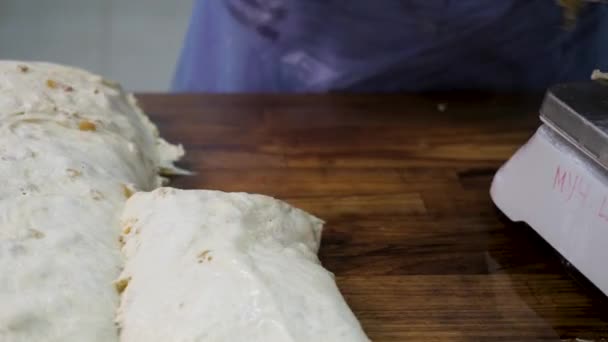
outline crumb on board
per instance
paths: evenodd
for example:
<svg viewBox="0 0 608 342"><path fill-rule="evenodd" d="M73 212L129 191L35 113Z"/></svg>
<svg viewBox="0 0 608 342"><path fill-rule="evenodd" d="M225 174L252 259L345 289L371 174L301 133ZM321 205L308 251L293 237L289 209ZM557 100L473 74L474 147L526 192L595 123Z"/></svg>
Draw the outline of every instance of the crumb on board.
<svg viewBox="0 0 608 342"><path fill-rule="evenodd" d="M93 122L86 120L81 120L78 126L79 130L84 131L96 131L96 126Z"/></svg>
<svg viewBox="0 0 608 342"><path fill-rule="evenodd" d="M593 70L591 77L592 80L601 80L608 81L608 73L606 72L602 72L602 71L598 69L594 69L596 70Z"/></svg>

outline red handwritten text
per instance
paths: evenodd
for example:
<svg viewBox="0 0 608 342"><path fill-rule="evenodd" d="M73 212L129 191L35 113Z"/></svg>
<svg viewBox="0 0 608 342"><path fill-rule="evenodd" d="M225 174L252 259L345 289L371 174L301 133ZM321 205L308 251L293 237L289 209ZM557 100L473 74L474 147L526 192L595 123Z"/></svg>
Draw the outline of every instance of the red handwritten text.
<svg viewBox="0 0 608 342"><path fill-rule="evenodd" d="M581 201L581 204L585 204L589 197L591 189L591 184L584 180L582 176L573 172L566 170L559 166L558 165L554 176L553 189L559 192L565 196L566 201L571 201L574 197Z"/></svg>

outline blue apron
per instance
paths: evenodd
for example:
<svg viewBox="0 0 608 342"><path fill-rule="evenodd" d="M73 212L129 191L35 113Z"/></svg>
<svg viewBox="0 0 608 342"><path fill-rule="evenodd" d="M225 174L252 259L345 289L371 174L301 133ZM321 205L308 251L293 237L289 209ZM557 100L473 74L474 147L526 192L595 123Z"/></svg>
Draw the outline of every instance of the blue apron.
<svg viewBox="0 0 608 342"><path fill-rule="evenodd" d="M511 90L541 90L558 81L588 79L594 68L608 69L608 5L588 4L580 14L574 27L565 28L562 8L551 0L196 0L191 20L172 86L173 91L232 92L323 92L328 91L383 92L470 89Z"/></svg>

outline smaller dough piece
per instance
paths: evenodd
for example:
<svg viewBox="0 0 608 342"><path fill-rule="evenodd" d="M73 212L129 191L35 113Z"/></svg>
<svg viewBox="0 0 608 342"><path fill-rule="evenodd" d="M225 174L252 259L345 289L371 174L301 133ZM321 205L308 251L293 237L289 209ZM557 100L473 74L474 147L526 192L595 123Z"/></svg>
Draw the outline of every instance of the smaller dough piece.
<svg viewBox="0 0 608 342"><path fill-rule="evenodd" d="M123 249L126 259L125 268L115 285L122 294L117 320L121 330L121 342L185 341L312 342L369 341L338 289L332 274L322 267L317 256L323 222L314 216L267 196L202 190L178 190L170 188L161 188L148 193L137 193L128 200L122 219L125 245Z"/></svg>
<svg viewBox="0 0 608 342"><path fill-rule="evenodd" d="M595 69L597 70L594 70L591 76L591 79L594 80L599 80L608 81L608 73L600 71L601 70Z"/></svg>

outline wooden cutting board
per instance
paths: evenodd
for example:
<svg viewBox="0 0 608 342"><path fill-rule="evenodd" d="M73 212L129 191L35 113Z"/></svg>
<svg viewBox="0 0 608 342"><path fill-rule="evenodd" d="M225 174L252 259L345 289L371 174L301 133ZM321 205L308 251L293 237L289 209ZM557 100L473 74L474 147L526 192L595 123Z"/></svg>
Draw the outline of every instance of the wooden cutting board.
<svg viewBox="0 0 608 342"><path fill-rule="evenodd" d="M174 179L171 185L183 188L201 188L262 193L282 199L327 220L320 256L325 267L334 272L341 291L373 341L478 341L589 340L608 341L608 300L565 263L562 258L527 226L508 222L493 206L487 192L494 172L531 134L538 125L538 110L542 96L520 96L459 93L450 95L415 96L305 95L175 95L141 94L139 98L166 138L184 144L188 154L181 165L196 172L195 176Z"/></svg>

